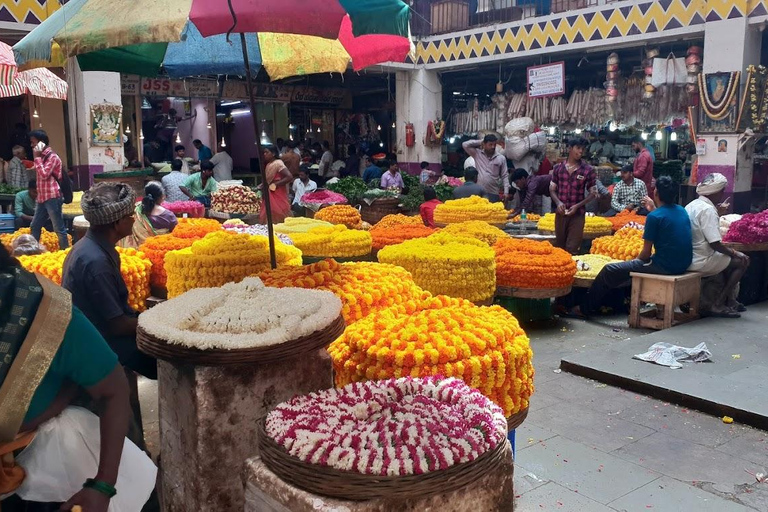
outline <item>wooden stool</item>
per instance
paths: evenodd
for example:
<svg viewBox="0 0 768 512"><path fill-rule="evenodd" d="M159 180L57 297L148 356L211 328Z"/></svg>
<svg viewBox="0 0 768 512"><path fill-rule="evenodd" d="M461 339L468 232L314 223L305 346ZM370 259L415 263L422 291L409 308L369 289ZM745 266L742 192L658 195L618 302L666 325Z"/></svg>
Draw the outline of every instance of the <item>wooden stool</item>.
<svg viewBox="0 0 768 512"><path fill-rule="evenodd" d="M632 278L631 305L629 320L629 327L642 327L660 330L664 329L699 318L699 301L701 285L701 274L696 272L687 273L682 275L659 275L634 272L630 274ZM641 304L645 302L655 304L663 309L663 315L660 319L653 310L649 315L640 313ZM675 313L675 308L684 304L690 304L690 313Z"/></svg>

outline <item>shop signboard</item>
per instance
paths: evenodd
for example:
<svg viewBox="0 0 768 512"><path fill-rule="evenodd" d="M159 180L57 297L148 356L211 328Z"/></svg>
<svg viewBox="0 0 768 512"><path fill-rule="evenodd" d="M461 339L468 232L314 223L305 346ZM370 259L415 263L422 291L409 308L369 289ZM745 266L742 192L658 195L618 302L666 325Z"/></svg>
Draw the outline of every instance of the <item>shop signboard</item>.
<svg viewBox="0 0 768 512"><path fill-rule="evenodd" d="M309 103L329 105L337 105L343 102L347 93L347 89L334 88L324 89L312 87L300 86L294 88L291 101L295 103Z"/></svg>
<svg viewBox="0 0 768 512"><path fill-rule="evenodd" d="M138 91L141 95L153 96L189 97L202 98L218 97L219 87L217 81L207 80L191 80L185 81L160 78L144 78L138 79L139 82ZM133 83L131 76L124 77L121 82L123 94L134 94L126 92L127 88Z"/></svg>
<svg viewBox="0 0 768 512"><path fill-rule="evenodd" d="M564 62L559 62L536 66L527 67L528 98L534 98L559 96L565 94L565 83Z"/></svg>
<svg viewBox="0 0 768 512"><path fill-rule="evenodd" d="M254 85L254 100L263 101L303 103L309 103L333 106L340 104L345 100L347 93L346 89L336 88L321 88L302 86L289 86L274 84L259 83ZM246 82L236 81L226 81L223 88L222 98L247 101L248 99Z"/></svg>
<svg viewBox="0 0 768 512"><path fill-rule="evenodd" d="M121 95L128 96L132 96L136 95L139 91L140 84L141 80L139 76L135 75L126 75L122 74L121 77Z"/></svg>

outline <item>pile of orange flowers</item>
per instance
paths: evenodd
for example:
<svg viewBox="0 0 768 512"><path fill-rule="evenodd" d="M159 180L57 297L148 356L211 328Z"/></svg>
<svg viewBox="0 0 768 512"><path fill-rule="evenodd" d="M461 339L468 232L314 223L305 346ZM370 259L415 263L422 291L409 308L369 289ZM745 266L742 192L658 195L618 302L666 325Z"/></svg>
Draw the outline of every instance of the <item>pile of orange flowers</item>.
<svg viewBox="0 0 768 512"><path fill-rule="evenodd" d="M549 242L543 242L525 239L516 239L507 237L498 240L493 248L496 254L496 270L497 286L531 289L551 289L564 288L571 285L576 272L576 264L569 253L561 249L553 247Z"/></svg>
<svg viewBox="0 0 768 512"><path fill-rule="evenodd" d="M295 287L330 291L342 300L342 313L348 326L373 312L395 305L428 297L429 293L417 286L409 272L399 266L368 262L353 262L341 264L331 258L313 264L297 267L286 266L262 272L259 276L267 287Z"/></svg>
<svg viewBox="0 0 768 512"><path fill-rule="evenodd" d="M194 238L182 238L176 237L175 233L161 235L147 238L145 242L140 246L140 250L145 253L152 263L151 276L150 281L152 285L160 287L165 287L167 282L167 275L165 270L164 261L165 255L170 251L183 249L192 245L198 239Z"/></svg>
<svg viewBox="0 0 768 512"><path fill-rule="evenodd" d="M321 209L315 214L314 218L318 220L329 222L333 224L342 224L351 229L362 229L362 220L360 212L354 207L349 205L332 205Z"/></svg>
<svg viewBox="0 0 768 512"><path fill-rule="evenodd" d="M150 293L150 269L152 264L145 254L134 249L125 249L118 247L117 250L120 256L121 268L121 274L129 293L128 303L136 311L140 312L146 310L146 301ZM70 249L45 253L39 255L21 256L18 259L22 266L29 271L39 273L61 286L64 261Z"/></svg>
<svg viewBox="0 0 768 512"><path fill-rule="evenodd" d="M390 214L383 217L379 222L374 225L374 228L388 228L405 224L414 224L423 225L423 222L420 216L409 216L401 214Z"/></svg>
<svg viewBox="0 0 768 512"><path fill-rule="evenodd" d="M386 246L402 243L403 241L418 238L426 237L436 232L436 229L424 226L421 222L418 224L402 224L389 227L379 227L378 223L370 232L372 239L372 248L378 250Z"/></svg>
<svg viewBox="0 0 768 512"><path fill-rule="evenodd" d="M172 233L176 238L185 238L200 239L204 237L209 233L223 230L221 223L214 219L198 218L182 218L178 220L178 224L174 229Z"/></svg>
<svg viewBox="0 0 768 512"><path fill-rule="evenodd" d="M639 215L633 210L625 210L618 213L613 217L606 217L607 220L611 222L614 232L619 230L631 222L644 226L646 221L646 217Z"/></svg>
<svg viewBox="0 0 768 512"><path fill-rule="evenodd" d="M527 408L533 389L532 353L528 339L515 317L499 306L478 307L463 299L436 296L419 301L411 301L375 312L347 327L343 335L329 346L328 350L333 360L337 387L354 382L392 378L439 375L460 378L468 385L480 391L502 408L507 417Z"/></svg>
<svg viewBox="0 0 768 512"><path fill-rule="evenodd" d="M541 215L530 213L526 213L526 220L530 222L537 222L541 219ZM522 222L522 219L521 214L519 214L511 219L510 220L511 222L516 223Z"/></svg>
<svg viewBox="0 0 768 512"><path fill-rule="evenodd" d="M601 237L593 240L590 253L608 256L617 260L629 261L638 257L644 245L643 236L643 231L639 229L630 227L625 227L618 231L612 236Z"/></svg>
<svg viewBox="0 0 768 512"><path fill-rule="evenodd" d="M484 242L490 246L494 245L499 238L508 238L508 235L502 230L484 221L470 220L467 221L449 224L444 228L444 232L450 233L459 236L468 237L476 239Z"/></svg>
<svg viewBox="0 0 768 512"><path fill-rule="evenodd" d="M53 252L59 250L60 248L57 234L50 232L43 228L41 232L40 243L49 251ZM0 242L9 252L13 252L12 245L15 240L22 235L31 234L31 228L21 228L12 233L0 235ZM67 235L68 240L70 247L72 244L72 239L71 235Z"/></svg>

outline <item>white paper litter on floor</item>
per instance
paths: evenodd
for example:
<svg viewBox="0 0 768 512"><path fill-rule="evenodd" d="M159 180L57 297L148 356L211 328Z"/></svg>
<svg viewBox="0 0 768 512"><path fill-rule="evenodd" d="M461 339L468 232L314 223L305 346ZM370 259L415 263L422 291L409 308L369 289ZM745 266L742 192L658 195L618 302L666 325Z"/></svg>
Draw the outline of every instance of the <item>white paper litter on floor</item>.
<svg viewBox="0 0 768 512"><path fill-rule="evenodd" d="M703 362L712 360L712 354L708 349L705 343L701 343L693 348L682 347L668 343L658 342L649 347L647 352L633 356L633 358L661 365L666 366L672 369L678 369L683 367L682 362Z"/></svg>

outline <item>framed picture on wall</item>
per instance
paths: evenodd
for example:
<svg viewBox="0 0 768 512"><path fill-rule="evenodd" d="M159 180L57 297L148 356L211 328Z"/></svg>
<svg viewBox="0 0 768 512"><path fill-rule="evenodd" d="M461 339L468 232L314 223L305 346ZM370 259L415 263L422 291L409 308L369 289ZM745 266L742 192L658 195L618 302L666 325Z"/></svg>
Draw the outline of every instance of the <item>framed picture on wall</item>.
<svg viewBox="0 0 768 512"><path fill-rule="evenodd" d="M123 143L122 138L123 131L122 126L122 105L106 103L101 104L93 104L90 109L91 113L91 136L90 138L91 146L122 146Z"/></svg>
<svg viewBox="0 0 768 512"><path fill-rule="evenodd" d="M701 98L699 113L699 133L734 133L737 129L736 125L738 114L740 72L732 72L703 74L699 74L699 90Z"/></svg>

